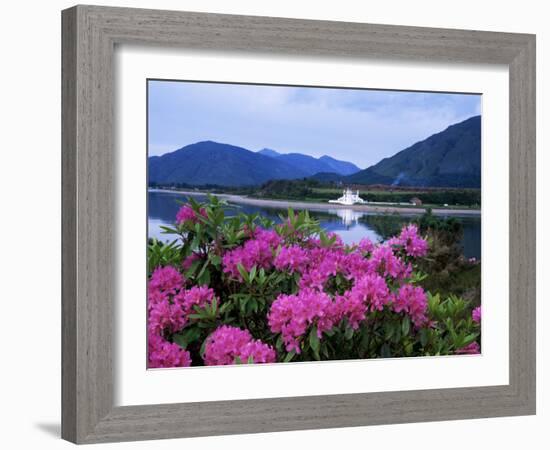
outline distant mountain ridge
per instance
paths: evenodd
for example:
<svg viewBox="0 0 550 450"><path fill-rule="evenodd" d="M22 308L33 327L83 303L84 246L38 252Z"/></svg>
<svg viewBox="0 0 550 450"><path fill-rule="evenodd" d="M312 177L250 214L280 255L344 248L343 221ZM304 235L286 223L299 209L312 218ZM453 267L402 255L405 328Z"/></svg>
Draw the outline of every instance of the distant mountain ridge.
<svg viewBox="0 0 550 450"><path fill-rule="evenodd" d="M310 176L323 172L328 173L332 172L341 175L350 175L360 171L360 168L351 162L341 161L325 155L319 158L299 153L290 153L284 154L268 148L264 148L257 153L271 157L280 161L284 161L296 167L305 172Z"/></svg>
<svg viewBox="0 0 550 450"><path fill-rule="evenodd" d="M338 175L344 175L361 170L351 163L340 161L327 157L323 157L319 159L300 153L282 154L270 149L263 149L257 153L241 147L210 141L202 141L181 148L173 152L158 156L153 156L148 159L149 182L153 184L170 184L179 183L198 186L205 185L236 186L246 186L262 184L270 180L306 178L320 172L331 172L338 170Z"/></svg>
<svg viewBox="0 0 550 450"><path fill-rule="evenodd" d="M410 146L391 157L382 159L379 163L345 178L343 182L362 184L387 184L411 186L442 187L464 187L477 188L481 187L481 116L474 116L459 123L449 126L444 130Z"/></svg>
<svg viewBox="0 0 550 450"><path fill-rule="evenodd" d="M239 147L210 141L203 141L180 148L174 152L148 158L149 182L160 184L183 183L191 185L205 185L236 186L259 185L271 179L292 179L308 177L308 173L282 161Z"/></svg>
<svg viewBox="0 0 550 450"><path fill-rule="evenodd" d="M194 186L214 185L234 187L260 185L270 180L311 178L324 182L340 182L344 184L378 184L408 186L480 188L481 184L481 116L475 116L453 125L363 170L349 162L337 160L328 156L318 158L298 153L285 154L266 148L256 152L240 147L211 141L197 142L161 156L153 156L148 159L149 183L154 184L170 184L179 183Z"/></svg>

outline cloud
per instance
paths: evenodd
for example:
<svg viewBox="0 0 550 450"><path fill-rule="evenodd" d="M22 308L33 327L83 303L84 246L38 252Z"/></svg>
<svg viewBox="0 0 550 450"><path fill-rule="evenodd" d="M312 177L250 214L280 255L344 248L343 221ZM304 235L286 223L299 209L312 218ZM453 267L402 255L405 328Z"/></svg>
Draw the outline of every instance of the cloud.
<svg viewBox="0 0 550 450"><path fill-rule="evenodd" d="M149 154L161 154L201 140L214 140L256 150L266 147L282 152L299 152L318 157L327 154L338 159L349 160L364 168L462 120L480 113L482 96L476 95L320 88L161 81L150 81L149 86Z"/></svg>

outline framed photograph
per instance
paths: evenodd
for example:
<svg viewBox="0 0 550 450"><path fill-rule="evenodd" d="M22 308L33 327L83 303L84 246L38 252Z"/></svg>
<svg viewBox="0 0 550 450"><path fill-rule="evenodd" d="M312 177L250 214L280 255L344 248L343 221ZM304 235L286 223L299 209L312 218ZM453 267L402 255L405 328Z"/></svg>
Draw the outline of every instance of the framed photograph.
<svg viewBox="0 0 550 450"><path fill-rule="evenodd" d="M534 35L87 6L77 6L63 11L63 207L62 436L69 441L83 443L169 438L535 414L535 39Z"/></svg>

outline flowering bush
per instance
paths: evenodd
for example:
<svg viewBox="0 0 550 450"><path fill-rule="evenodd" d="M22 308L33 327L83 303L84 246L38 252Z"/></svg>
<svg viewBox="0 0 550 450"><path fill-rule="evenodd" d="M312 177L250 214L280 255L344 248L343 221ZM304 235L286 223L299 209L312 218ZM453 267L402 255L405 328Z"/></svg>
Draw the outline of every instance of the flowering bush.
<svg viewBox="0 0 550 450"><path fill-rule="evenodd" d="M165 231L177 238L168 245L152 239L148 251L148 363L150 368L324 360L463 354L479 353L481 308L470 309L468 302L455 296L442 299L438 294L425 291L421 284L430 276L418 270L418 264L428 253L428 244L414 224L406 225L399 234L379 244L365 239L354 245L345 245L338 236L324 232L306 211L296 214L292 210L276 224L256 215L225 216L227 205L212 195L207 204L199 204L192 199L179 210L173 228L165 227Z"/></svg>

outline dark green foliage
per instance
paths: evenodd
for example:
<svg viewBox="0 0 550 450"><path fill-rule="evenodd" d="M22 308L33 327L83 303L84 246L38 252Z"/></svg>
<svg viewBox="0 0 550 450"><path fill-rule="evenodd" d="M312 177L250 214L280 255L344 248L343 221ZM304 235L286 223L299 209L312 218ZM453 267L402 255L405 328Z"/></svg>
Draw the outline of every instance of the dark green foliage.
<svg viewBox="0 0 550 450"><path fill-rule="evenodd" d="M420 283L426 290L439 293L443 296L456 295L471 301L472 305L479 306L481 299L481 265L467 262L462 254L461 242L463 231L462 225L455 218L442 218L434 216L429 209L425 214L415 221L419 227L421 234L428 236L429 246L429 252L426 258L422 259L417 265L422 272L429 274L427 278Z"/></svg>
<svg viewBox="0 0 550 450"><path fill-rule="evenodd" d="M254 196L262 198L287 199L293 199L302 200L314 195L313 189L320 186L320 183L314 180L308 179L302 179L300 180L273 180L266 183L259 187Z"/></svg>
<svg viewBox="0 0 550 450"><path fill-rule="evenodd" d="M364 200L372 202L407 203L414 197L419 198L425 205L442 205L446 204L454 206L459 205L473 207L481 207L481 189L437 189L417 190L413 188L405 190L387 188L385 189L367 190L359 189L359 194ZM314 177L313 178L290 180L275 180L265 183L258 188L251 190L256 197L295 200L306 200L324 202L334 199L341 195L341 188L334 183L325 183Z"/></svg>

